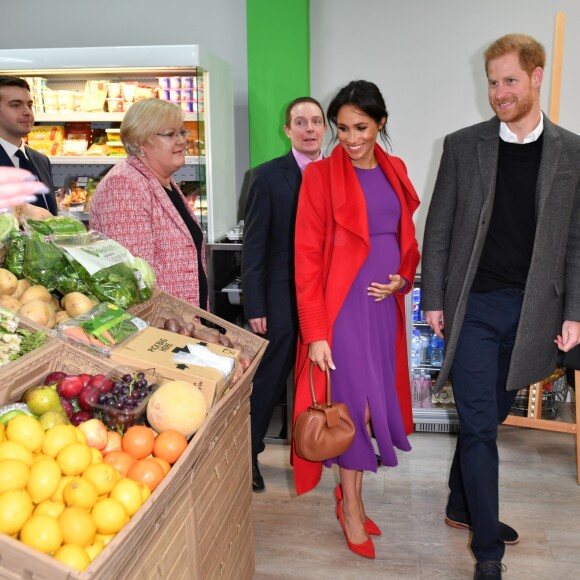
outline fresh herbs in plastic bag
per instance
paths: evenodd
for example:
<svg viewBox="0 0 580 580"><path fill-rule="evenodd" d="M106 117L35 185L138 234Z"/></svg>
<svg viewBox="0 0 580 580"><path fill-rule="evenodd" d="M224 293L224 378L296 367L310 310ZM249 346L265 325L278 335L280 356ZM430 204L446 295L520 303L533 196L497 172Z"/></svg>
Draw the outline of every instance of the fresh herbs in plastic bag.
<svg viewBox="0 0 580 580"><path fill-rule="evenodd" d="M9 234L7 241L7 247L4 267L19 278L23 278L23 265L26 242L29 237L27 233L14 230Z"/></svg>

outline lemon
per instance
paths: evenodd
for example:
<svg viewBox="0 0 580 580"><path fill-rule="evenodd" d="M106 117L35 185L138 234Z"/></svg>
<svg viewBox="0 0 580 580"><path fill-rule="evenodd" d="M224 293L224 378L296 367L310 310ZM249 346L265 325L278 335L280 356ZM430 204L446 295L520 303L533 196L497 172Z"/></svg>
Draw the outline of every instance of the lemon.
<svg viewBox="0 0 580 580"><path fill-rule="evenodd" d="M0 532L11 535L17 533L26 521L31 515L34 507L31 499L28 493L23 490L10 490L0 494Z"/></svg>
<svg viewBox="0 0 580 580"><path fill-rule="evenodd" d="M112 498L106 498L98 501L92 509L91 514L97 527L97 532L101 534L116 534L129 520L129 516L125 508L121 502Z"/></svg>
<svg viewBox="0 0 580 580"><path fill-rule="evenodd" d="M61 501L57 501L52 499L46 499L38 504L33 511L33 515L38 515L43 514L48 515L54 518L58 518L65 508L65 504Z"/></svg>
<svg viewBox="0 0 580 580"><path fill-rule="evenodd" d="M33 417L28 415L19 415L9 421L6 430L6 438L11 441L20 443L33 453L40 450L42 446L44 438L44 430L40 422Z"/></svg>
<svg viewBox="0 0 580 580"><path fill-rule="evenodd" d="M97 532L96 536L95 537L95 541L99 541L103 543L104 547L105 546L115 537L116 533L108 534L101 534Z"/></svg>
<svg viewBox="0 0 580 580"><path fill-rule="evenodd" d="M103 456L100 450L90 447L91 452L92 454L92 458L91 463L94 464L102 463L103 461Z"/></svg>
<svg viewBox="0 0 580 580"><path fill-rule="evenodd" d="M99 493L98 493L96 485L91 481L82 477L75 477L63 488L63 500L66 505L80 508L89 509L93 507L97 501Z"/></svg>
<svg viewBox="0 0 580 580"><path fill-rule="evenodd" d="M30 470L28 465L17 459L8 458L6 459L0 460L0 493L10 490L24 489L28 480L29 472Z"/></svg>
<svg viewBox="0 0 580 580"><path fill-rule="evenodd" d="M142 503L146 503L144 502L150 497L151 493L151 491L149 487L145 484L141 482L137 482L141 490L142 496Z"/></svg>
<svg viewBox="0 0 580 580"><path fill-rule="evenodd" d="M54 495L58 488L61 477L61 472L60 468L54 459L49 457L46 457L40 461L34 463L31 467L27 486L27 490L30 495L33 502L37 504L44 500L49 499Z"/></svg>
<svg viewBox="0 0 580 580"><path fill-rule="evenodd" d="M118 471L109 464L101 463L89 465L82 474L82 477L91 481L95 484L99 495L104 495L109 494L119 479L120 475Z"/></svg>
<svg viewBox="0 0 580 580"><path fill-rule="evenodd" d="M117 500L123 504L129 516L131 516L136 513L143 503L143 495L139 483L125 477L117 482L110 493L110 497Z"/></svg>
<svg viewBox="0 0 580 580"><path fill-rule="evenodd" d="M43 453L52 457L55 457L61 449L70 444L78 441L76 435L75 428L71 425L65 425L59 424L47 430L45 433L42 449Z"/></svg>
<svg viewBox="0 0 580 580"><path fill-rule="evenodd" d="M85 549L90 558L91 562L95 559L97 555L101 553L104 548L104 543L100 540L95 540L94 543L86 547Z"/></svg>
<svg viewBox="0 0 580 580"><path fill-rule="evenodd" d="M66 507L60 515L58 519L63 535L63 544L73 544L85 547L90 545L95 541L96 529L96 525L89 512L85 509L77 507Z"/></svg>
<svg viewBox="0 0 580 580"><path fill-rule="evenodd" d="M4 441L5 439L5 425L2 423L0 423L0 443Z"/></svg>
<svg viewBox="0 0 580 580"><path fill-rule="evenodd" d="M67 544L60 547L54 555L54 558L60 562L80 572L82 572L90 563L90 559L86 550L80 546L71 544Z"/></svg>
<svg viewBox="0 0 580 580"><path fill-rule="evenodd" d="M92 463L92 454L89 447L85 444L78 442L67 445L61 449L56 456L56 460L60 468L63 475L79 475Z"/></svg>
<svg viewBox="0 0 580 580"><path fill-rule="evenodd" d="M20 531L19 538L21 542L46 554L53 554L62 545L63 536L59 522L54 518L46 514L32 515L24 524Z"/></svg>
<svg viewBox="0 0 580 580"><path fill-rule="evenodd" d="M64 503L63 494L64 487L74 478L74 476L70 476L62 476L57 489L51 498L51 499L55 501L59 501Z"/></svg>
<svg viewBox="0 0 580 580"><path fill-rule="evenodd" d="M77 438L77 442L84 443L85 445L87 444L87 440L86 436L83 431L75 427L75 434Z"/></svg>
<svg viewBox="0 0 580 580"><path fill-rule="evenodd" d="M23 445L16 442L8 440L0 443L0 460L10 458L19 460L29 466L33 465L33 457L32 452Z"/></svg>

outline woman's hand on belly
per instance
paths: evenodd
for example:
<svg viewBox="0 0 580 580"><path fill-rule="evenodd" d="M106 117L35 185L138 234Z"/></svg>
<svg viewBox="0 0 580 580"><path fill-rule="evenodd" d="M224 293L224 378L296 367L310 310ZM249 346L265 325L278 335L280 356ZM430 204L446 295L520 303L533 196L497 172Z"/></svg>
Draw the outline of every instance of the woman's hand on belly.
<svg viewBox="0 0 580 580"><path fill-rule="evenodd" d="M397 291L405 287L407 282L403 277L397 274L394 275L390 274L389 277L390 282L387 284L383 284L376 282L372 282L370 286L367 288L368 296L375 298L375 301L380 301Z"/></svg>

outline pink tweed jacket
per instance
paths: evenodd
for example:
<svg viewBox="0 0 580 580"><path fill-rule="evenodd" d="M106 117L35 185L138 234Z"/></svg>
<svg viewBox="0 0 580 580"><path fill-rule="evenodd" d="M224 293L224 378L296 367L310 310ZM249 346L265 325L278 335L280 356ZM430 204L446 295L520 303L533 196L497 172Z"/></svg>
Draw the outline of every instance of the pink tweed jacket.
<svg viewBox="0 0 580 580"><path fill-rule="evenodd" d="M157 278L157 287L170 294L207 310L207 304L199 305L199 289L196 247L188 229L162 186L147 166L135 156L128 156L126 160L117 165L105 176L96 189L92 199L90 211L90 227L119 242L135 256L145 260L154 268ZM205 246L203 246L202 264L206 269ZM180 191L173 179L172 184Z"/></svg>

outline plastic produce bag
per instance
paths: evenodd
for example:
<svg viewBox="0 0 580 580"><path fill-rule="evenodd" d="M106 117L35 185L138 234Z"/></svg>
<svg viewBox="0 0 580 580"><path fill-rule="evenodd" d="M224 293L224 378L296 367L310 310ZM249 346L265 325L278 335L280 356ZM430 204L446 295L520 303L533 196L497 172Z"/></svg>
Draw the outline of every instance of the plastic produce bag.
<svg viewBox="0 0 580 580"><path fill-rule="evenodd" d="M23 278L23 267L26 242L29 237L27 233L19 231L12 231L9 235L6 241L7 243L4 267L19 278Z"/></svg>
<svg viewBox="0 0 580 580"><path fill-rule="evenodd" d="M53 236L53 244L62 251L78 275L87 285L91 294L101 301L111 303L120 308L126 309L135 304L140 303L150 298L152 293L130 265L133 257L128 250L118 243L95 231L70 236L60 235Z"/></svg>

